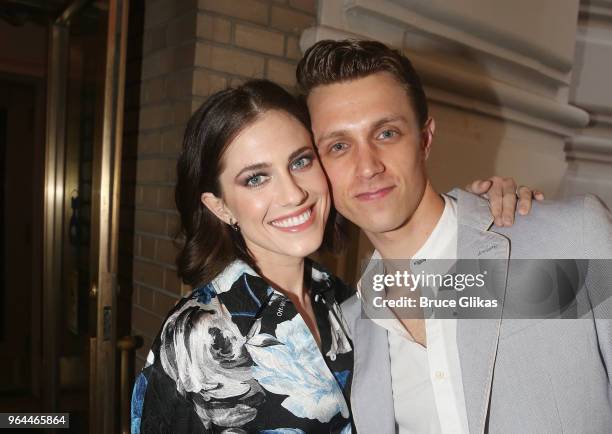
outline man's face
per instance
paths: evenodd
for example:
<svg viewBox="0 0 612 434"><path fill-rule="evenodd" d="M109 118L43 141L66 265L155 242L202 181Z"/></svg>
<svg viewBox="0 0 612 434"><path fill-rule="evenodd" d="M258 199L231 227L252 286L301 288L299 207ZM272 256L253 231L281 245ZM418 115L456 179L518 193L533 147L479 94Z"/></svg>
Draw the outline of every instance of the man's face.
<svg viewBox="0 0 612 434"><path fill-rule="evenodd" d="M421 201L427 182L425 167L434 126L433 120L429 120L423 130L418 125L415 114L405 90L391 74L382 71L353 81L315 87L310 94L307 101L311 117L314 137L322 163L331 183L334 203L340 213L368 233L379 234L396 230L408 222Z"/></svg>

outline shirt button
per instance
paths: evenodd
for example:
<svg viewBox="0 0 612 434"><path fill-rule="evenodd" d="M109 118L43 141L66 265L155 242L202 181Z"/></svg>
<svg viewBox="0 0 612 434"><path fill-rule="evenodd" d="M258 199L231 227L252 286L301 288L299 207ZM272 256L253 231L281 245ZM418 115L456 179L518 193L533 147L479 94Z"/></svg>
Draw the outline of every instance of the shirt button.
<svg viewBox="0 0 612 434"><path fill-rule="evenodd" d="M439 380L445 379L447 377L447 373L443 371L436 371L434 375L435 378Z"/></svg>

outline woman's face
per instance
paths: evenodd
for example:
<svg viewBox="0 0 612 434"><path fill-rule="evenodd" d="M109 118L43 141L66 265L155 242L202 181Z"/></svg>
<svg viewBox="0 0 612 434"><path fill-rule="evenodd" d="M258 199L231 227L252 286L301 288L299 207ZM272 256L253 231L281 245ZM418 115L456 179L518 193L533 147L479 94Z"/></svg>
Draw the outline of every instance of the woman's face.
<svg viewBox="0 0 612 434"><path fill-rule="evenodd" d="M229 144L223 158L223 168L219 178L222 198L215 198L211 193L204 193L201 198L205 205L226 223L237 222L247 246L258 262L269 260L277 261L287 257L304 257L316 251L321 245L330 207L330 200L327 182L315 152L309 133L297 119L282 111L270 110L246 128Z"/></svg>

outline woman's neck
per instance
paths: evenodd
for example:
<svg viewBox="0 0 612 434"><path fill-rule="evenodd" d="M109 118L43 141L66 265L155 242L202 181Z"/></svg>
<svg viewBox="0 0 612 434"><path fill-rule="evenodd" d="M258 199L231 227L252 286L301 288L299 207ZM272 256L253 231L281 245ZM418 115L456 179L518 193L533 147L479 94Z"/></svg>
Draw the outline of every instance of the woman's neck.
<svg viewBox="0 0 612 434"><path fill-rule="evenodd" d="M257 254L251 250L255 257L258 268L264 278L271 283L273 287L291 298L301 302L304 300L307 294L304 287L304 258L300 258L277 255L271 256L264 254Z"/></svg>

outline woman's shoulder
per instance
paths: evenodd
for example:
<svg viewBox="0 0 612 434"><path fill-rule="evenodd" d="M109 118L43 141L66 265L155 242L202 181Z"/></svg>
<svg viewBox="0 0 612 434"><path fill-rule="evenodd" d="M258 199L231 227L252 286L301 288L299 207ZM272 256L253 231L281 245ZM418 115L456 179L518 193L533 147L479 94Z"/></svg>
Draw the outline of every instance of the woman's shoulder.
<svg viewBox="0 0 612 434"><path fill-rule="evenodd" d="M247 333L252 321L273 292L272 288L247 265L241 261L236 261L230 265L214 279L195 288L181 299L169 312L162 326L160 333L160 340L176 334L175 330L188 331L210 327L212 323L217 328L232 329L237 326L242 332Z"/></svg>
<svg viewBox="0 0 612 434"><path fill-rule="evenodd" d="M163 323L160 331L152 346L145 366L137 381L133 398L133 407L143 421L157 420L157 414L163 414L169 427L178 418L182 420L200 420L207 430L216 419L224 420L224 414L216 414L208 404L222 400L225 404L244 395L248 396L252 386L245 381L250 359L244 348L247 338L222 298L232 291L219 292L211 282L196 288L184 297L171 309ZM191 400L196 395L199 400ZM178 417L174 412L182 412ZM192 403L185 407L184 403Z"/></svg>

